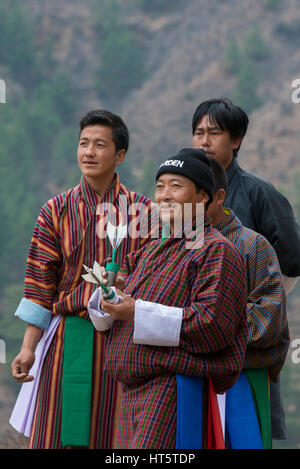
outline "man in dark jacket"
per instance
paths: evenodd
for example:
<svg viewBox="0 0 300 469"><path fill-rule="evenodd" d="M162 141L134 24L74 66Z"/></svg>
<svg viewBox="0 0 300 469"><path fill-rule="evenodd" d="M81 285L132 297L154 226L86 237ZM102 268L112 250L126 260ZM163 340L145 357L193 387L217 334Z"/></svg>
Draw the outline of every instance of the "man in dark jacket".
<svg viewBox="0 0 300 469"><path fill-rule="evenodd" d="M240 108L227 99L213 99L201 103L197 108L193 117L193 148L202 148L208 156L215 158L226 170L229 185L226 199L225 206L232 208L244 226L252 229L261 234L271 243L277 254L287 293L292 289L300 275L300 230L288 200L268 182L255 175L244 170L239 166L237 158L238 152L247 130L249 120L247 114ZM286 432L283 407L281 401L280 386L271 384L271 406L273 438L278 439L286 439Z"/></svg>

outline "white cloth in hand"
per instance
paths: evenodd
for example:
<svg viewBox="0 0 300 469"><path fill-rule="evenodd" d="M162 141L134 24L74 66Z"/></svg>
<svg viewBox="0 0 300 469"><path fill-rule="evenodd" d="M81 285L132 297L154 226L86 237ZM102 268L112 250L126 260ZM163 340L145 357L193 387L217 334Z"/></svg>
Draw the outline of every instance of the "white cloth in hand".
<svg viewBox="0 0 300 469"><path fill-rule="evenodd" d="M102 311L100 306L101 298L101 289L100 287L95 290L88 303L87 309L91 320L94 326L97 331L105 331L111 328L115 319L109 314ZM122 301L122 297L116 293L115 287L111 287L115 293L115 297L108 301L113 304L117 304Z"/></svg>

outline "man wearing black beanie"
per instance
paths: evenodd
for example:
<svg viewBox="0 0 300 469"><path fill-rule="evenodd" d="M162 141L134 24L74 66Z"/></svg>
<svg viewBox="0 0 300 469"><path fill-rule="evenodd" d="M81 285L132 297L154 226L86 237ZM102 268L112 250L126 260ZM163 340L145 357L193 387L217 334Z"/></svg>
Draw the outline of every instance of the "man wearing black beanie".
<svg viewBox="0 0 300 469"><path fill-rule="evenodd" d="M211 202L213 198L214 186L214 176L211 167L210 161L203 150L186 148L179 151L176 155L162 163L161 164L156 174L156 182L161 175L166 173L173 174L180 174L193 181L198 189L200 188L204 190L209 197L209 202Z"/></svg>
<svg viewBox="0 0 300 469"><path fill-rule="evenodd" d="M160 216L162 223L162 229L164 234L166 233L165 228L169 225L172 232L176 231L175 236L178 236L177 232L179 229L179 236L181 236L181 226L185 227L185 234L187 238L198 237L195 242L203 242L203 211L201 205L206 208L213 199L214 185L214 178L209 158L206 156L204 151L186 148L181 150L175 155L161 163L156 174L156 195L155 200L160 206ZM188 209L188 204L192 206L191 214Z"/></svg>
<svg viewBox="0 0 300 469"><path fill-rule="evenodd" d="M98 331L105 332L108 339L106 362L108 373L123 384L116 444L116 448L147 449L203 448L203 442L215 441L202 419L202 411L205 406L205 415L210 414L211 407L203 397L203 387L208 380L218 393L225 393L237 380L243 362L248 333L246 314L246 291L244 263L239 253L231 243L212 227L204 209L204 242L196 249L187 248L185 234L177 238L173 224L174 218L170 217L172 228L170 238L152 240L146 247L126 257L121 273L126 282L124 292L117 290L120 304L112 304L101 297L101 289L97 289L91 298L88 307L91 319ZM192 205L194 215L197 204L209 204L213 196L214 180L210 162L202 150L184 149L160 164L156 176L156 191L155 198L162 220L169 215L174 204L178 204L184 211L186 204ZM221 434L214 447L224 448L224 440ZM104 268L103 279L107 275Z"/></svg>

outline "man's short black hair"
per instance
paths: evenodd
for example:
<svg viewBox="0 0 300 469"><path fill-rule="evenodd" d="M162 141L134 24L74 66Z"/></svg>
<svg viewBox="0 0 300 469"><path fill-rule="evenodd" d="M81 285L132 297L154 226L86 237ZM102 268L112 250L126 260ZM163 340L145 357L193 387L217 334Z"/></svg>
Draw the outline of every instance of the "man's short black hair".
<svg viewBox="0 0 300 469"><path fill-rule="evenodd" d="M226 172L223 167L216 159L212 158L210 159L211 165L211 166L214 176L215 181L214 194L215 195L218 190L223 189L226 193L228 189L228 181L227 177Z"/></svg>
<svg viewBox="0 0 300 469"><path fill-rule="evenodd" d="M95 125L100 125L112 128L112 137L117 151L124 149L127 152L129 144L129 132L127 127L121 118L121 117L106 110L94 110L89 112L81 119L80 124L80 134L85 127Z"/></svg>
<svg viewBox="0 0 300 469"><path fill-rule="evenodd" d="M240 137L244 138L247 131L249 120L247 114L239 107L233 104L230 99L224 98L220 98L218 99L213 99L202 102L197 108L194 114L192 123L193 135L194 135L198 124L205 115L208 115L210 122L218 127L222 130L227 130L233 140ZM237 156L239 148L234 151L234 156Z"/></svg>

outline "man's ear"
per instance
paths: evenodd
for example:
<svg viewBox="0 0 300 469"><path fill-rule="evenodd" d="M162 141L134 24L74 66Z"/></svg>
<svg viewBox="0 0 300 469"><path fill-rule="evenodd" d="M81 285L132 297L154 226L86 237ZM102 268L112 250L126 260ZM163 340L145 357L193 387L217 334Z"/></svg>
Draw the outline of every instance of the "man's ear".
<svg viewBox="0 0 300 469"><path fill-rule="evenodd" d="M216 192L215 197L217 204L218 205L223 205L225 201L226 197L226 193L224 189L221 188Z"/></svg>
<svg viewBox="0 0 300 469"><path fill-rule="evenodd" d="M243 139L243 137L236 137L236 138L232 140L233 146L233 150L237 150L241 144Z"/></svg>
<svg viewBox="0 0 300 469"><path fill-rule="evenodd" d="M209 195L203 190L201 188L199 194L201 198L200 202L202 203L206 203L208 202L210 198Z"/></svg>
<svg viewBox="0 0 300 469"><path fill-rule="evenodd" d="M124 149L122 149L118 151L116 156L116 160L115 162L116 166L121 164L124 160L126 154L126 150Z"/></svg>

